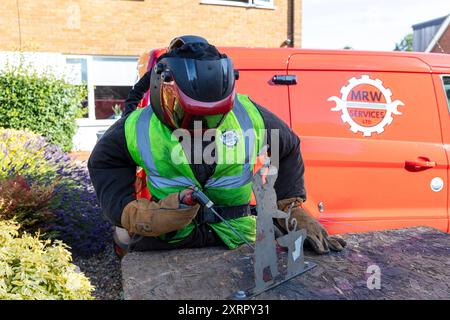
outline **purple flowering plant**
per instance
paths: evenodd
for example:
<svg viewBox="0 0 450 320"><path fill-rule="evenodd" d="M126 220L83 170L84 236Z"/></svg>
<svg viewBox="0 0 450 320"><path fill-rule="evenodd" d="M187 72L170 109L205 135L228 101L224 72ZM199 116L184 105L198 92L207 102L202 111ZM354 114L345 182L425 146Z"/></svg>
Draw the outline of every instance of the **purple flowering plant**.
<svg viewBox="0 0 450 320"><path fill-rule="evenodd" d="M21 131L9 129L0 129L0 180L9 179L16 176L23 176L29 185L54 185L53 199L49 205L49 209L53 214L51 219L47 219L41 227L48 237L60 239L72 248L73 256L90 256L101 252L112 239L112 226L103 216L90 180L86 166L73 160L61 147L50 144L45 138L28 131Z"/></svg>

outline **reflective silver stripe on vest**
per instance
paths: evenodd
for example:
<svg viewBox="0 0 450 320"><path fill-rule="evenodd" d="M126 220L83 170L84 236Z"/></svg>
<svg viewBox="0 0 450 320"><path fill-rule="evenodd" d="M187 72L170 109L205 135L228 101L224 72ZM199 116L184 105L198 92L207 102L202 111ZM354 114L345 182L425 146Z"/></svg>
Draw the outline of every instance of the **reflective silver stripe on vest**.
<svg viewBox="0 0 450 320"><path fill-rule="evenodd" d="M252 158L254 150L255 138L255 134L253 128L253 124L247 112L236 96L234 107L233 106L233 111L237 119L244 134L245 144L245 163L243 164L243 168L242 175L236 176L227 176L216 178L211 178L207 181L206 186L207 187L233 188L242 186L250 182L252 178L252 173L251 169L250 162Z"/></svg>
<svg viewBox="0 0 450 320"><path fill-rule="evenodd" d="M160 175L156 168L151 150L151 146L149 134L150 122L153 115L153 111L151 107L146 107L141 113L138 118L136 127L137 133L137 146L143 161L148 171L147 180L156 188L174 187L183 186L191 186L196 184L191 179L184 177L165 178Z"/></svg>

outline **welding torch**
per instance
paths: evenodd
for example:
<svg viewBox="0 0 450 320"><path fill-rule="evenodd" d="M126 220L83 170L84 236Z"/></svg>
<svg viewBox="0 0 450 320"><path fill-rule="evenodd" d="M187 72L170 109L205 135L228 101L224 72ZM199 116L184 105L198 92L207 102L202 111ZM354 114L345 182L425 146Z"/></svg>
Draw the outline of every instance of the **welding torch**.
<svg viewBox="0 0 450 320"><path fill-rule="evenodd" d="M193 186L188 188L193 192L186 194L183 198L183 203L190 205L195 205L193 204L199 203L203 207L211 211L215 215L231 230L254 251L254 246L248 241L233 227L214 209L214 203L209 199L207 195L200 190L197 186Z"/></svg>

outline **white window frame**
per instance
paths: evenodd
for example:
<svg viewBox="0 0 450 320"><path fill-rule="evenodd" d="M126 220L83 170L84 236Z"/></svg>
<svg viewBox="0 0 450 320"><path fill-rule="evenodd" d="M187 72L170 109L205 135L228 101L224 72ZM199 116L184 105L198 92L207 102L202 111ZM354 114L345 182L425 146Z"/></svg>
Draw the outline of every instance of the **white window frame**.
<svg viewBox="0 0 450 320"><path fill-rule="evenodd" d="M200 0L200 4L218 5L229 6L234 6L250 8L270 9L274 10L276 8L274 4L274 0L265 1L263 0L248 0L247 3L234 1L224 0Z"/></svg>
<svg viewBox="0 0 450 320"><path fill-rule="evenodd" d="M93 72L94 68L94 62L95 56L91 55L64 55L65 61L68 59L86 59L87 77L86 83L88 92L88 118L83 118L77 119L77 124L85 126L108 125L112 125L118 119L95 119L95 88ZM106 58L110 57L115 58L120 58L120 56L100 56ZM134 58L138 59L138 57L128 56L123 56L126 58ZM130 85L131 87L134 83Z"/></svg>
<svg viewBox="0 0 450 320"><path fill-rule="evenodd" d="M253 0L253 4L257 7L263 7L270 8L274 8L274 0L265 1L263 0Z"/></svg>
<svg viewBox="0 0 450 320"><path fill-rule="evenodd" d="M93 61L93 57L88 55L63 55L66 59L86 59L87 77L86 83L88 92L88 118L82 118L78 120L86 122L96 121L95 116L95 102L94 89L95 87L93 83L92 69Z"/></svg>

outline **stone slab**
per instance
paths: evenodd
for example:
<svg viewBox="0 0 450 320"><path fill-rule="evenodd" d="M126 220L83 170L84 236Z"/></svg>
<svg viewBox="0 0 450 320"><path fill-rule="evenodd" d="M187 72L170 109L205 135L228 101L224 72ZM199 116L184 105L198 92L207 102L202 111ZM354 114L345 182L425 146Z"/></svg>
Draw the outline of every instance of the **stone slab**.
<svg viewBox="0 0 450 320"><path fill-rule="evenodd" d="M418 299L450 299L450 235L428 227L418 227L378 232L358 233L342 235L348 243L346 251L320 256L306 250L305 260L316 263L317 267L279 286L261 294L253 299ZM252 258L251 248L243 246L235 250L220 248L187 249L170 251L131 252L122 259L122 279L125 299L200 299L226 299L238 290L251 288L253 279ZM380 289L369 289L367 285L369 275L367 271L370 265L378 266L381 274ZM285 253L281 253L280 264L285 260Z"/></svg>

